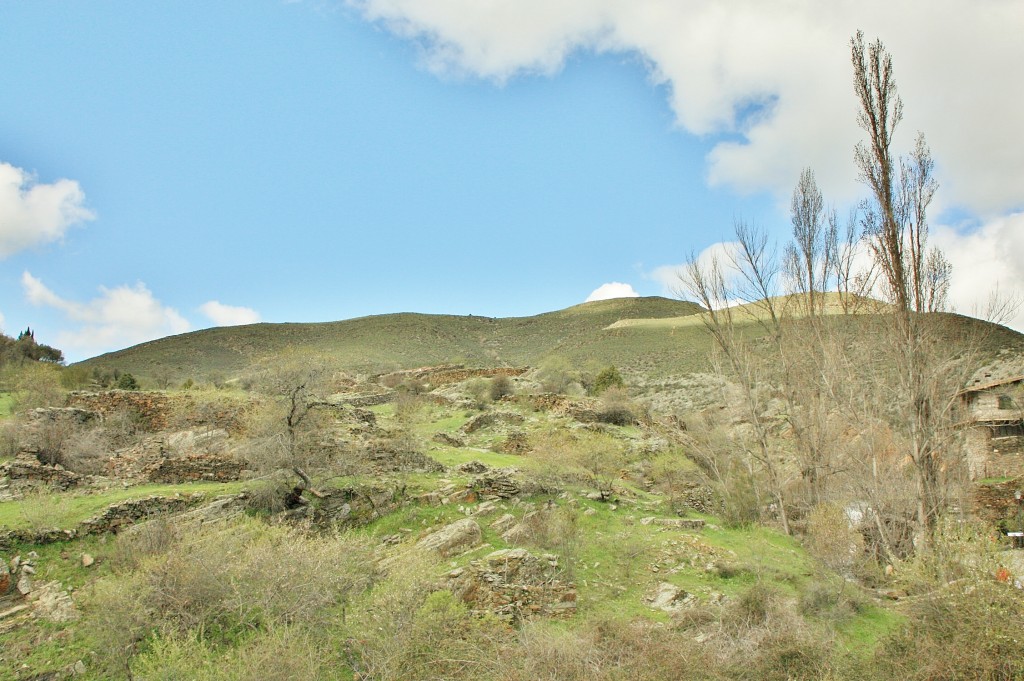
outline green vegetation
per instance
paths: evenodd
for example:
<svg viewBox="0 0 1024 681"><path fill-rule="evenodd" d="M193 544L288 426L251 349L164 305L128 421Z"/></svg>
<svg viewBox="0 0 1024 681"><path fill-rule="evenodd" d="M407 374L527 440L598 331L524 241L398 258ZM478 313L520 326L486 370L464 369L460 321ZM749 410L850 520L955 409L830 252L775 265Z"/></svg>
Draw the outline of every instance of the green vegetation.
<svg viewBox="0 0 1024 681"><path fill-rule="evenodd" d="M13 411L14 399L13 395L9 392L0 392L0 419L11 415Z"/></svg>
<svg viewBox="0 0 1024 681"><path fill-rule="evenodd" d="M94 358L80 364L91 370L130 372L146 386L161 382L176 385L190 378L206 380L216 372L235 377L289 348L298 353L322 357L329 365L355 372L378 373L397 369L440 364L455 360L472 366L529 365L554 352L575 360L585 360L593 341L606 340L597 357L610 356L607 363L632 368L637 360L635 347L613 336L607 339L603 329L622 319L676 317L700 311L695 304L654 297L593 302L532 317L498 319L472 316L396 314L317 324L266 324L215 328L162 339Z"/></svg>
<svg viewBox="0 0 1024 681"><path fill-rule="evenodd" d="M199 482L187 484L169 485L149 484L81 494L69 493L40 492L21 499L0 504L0 526L12 529L72 529L79 523L95 516L112 504L132 499L138 499L153 495L165 496L199 494L210 497L220 494L236 493L242 489L242 483L217 483Z"/></svg>

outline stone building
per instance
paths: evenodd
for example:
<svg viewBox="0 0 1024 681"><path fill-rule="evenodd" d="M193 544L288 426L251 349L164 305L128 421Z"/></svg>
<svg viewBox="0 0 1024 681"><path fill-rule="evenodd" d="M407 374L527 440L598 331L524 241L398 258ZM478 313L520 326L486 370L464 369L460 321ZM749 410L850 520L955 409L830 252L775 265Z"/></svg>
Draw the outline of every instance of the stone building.
<svg viewBox="0 0 1024 681"><path fill-rule="evenodd" d="M982 376L959 393L963 416L962 424L965 429L965 442L968 467L973 480L1001 477L1015 477L1024 475L1024 375L1015 375L999 378L990 374Z"/></svg>

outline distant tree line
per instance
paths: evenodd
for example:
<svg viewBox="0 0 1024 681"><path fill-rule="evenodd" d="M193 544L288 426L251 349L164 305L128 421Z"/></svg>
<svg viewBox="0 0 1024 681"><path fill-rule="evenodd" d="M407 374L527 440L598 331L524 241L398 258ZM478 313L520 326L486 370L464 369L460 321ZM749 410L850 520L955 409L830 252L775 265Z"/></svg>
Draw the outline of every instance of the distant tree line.
<svg viewBox="0 0 1024 681"><path fill-rule="evenodd" d="M51 346L39 343L35 339L34 332L30 327L13 338L0 333L0 366L11 364L15 365L27 362L43 362L58 365L64 363L64 357L62 351Z"/></svg>

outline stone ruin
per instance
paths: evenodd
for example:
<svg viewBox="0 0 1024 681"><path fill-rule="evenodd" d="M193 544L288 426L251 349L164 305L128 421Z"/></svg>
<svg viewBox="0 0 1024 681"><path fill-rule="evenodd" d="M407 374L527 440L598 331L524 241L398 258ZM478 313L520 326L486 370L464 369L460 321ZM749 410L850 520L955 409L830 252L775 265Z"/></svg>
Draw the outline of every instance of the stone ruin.
<svg viewBox="0 0 1024 681"><path fill-rule="evenodd" d="M521 548L497 550L481 559L472 561L465 567L457 568L447 574L446 587L467 604L472 612L479 615L490 614L514 623L536 616L560 618L570 617L575 613L577 593L573 583L564 579L556 556L549 554L538 557Z"/></svg>

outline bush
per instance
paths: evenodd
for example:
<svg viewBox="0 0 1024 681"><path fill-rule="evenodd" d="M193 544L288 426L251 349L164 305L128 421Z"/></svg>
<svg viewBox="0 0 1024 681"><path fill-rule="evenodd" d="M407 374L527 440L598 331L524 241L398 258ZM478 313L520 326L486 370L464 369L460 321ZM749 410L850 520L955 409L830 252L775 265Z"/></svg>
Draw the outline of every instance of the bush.
<svg viewBox="0 0 1024 681"><path fill-rule="evenodd" d="M498 375L491 380L490 385L489 395L492 401L497 401L504 397L512 395L514 391L512 382L510 378L504 375Z"/></svg>
<svg viewBox="0 0 1024 681"><path fill-rule="evenodd" d="M432 575L437 574L439 567L433 558L416 552L401 552L388 558L389 579L375 585L372 591L351 609L344 628L348 638L348 656L353 670L362 678L387 681L503 678L492 673L500 656L495 644L509 639L511 632L506 626L490 618L471 618L465 606L449 592L439 591Z"/></svg>
<svg viewBox="0 0 1024 681"><path fill-rule="evenodd" d="M599 372L594 380L593 391L594 395L600 395L610 388L624 388L625 385L621 375L616 367L609 366Z"/></svg>
<svg viewBox="0 0 1024 681"><path fill-rule="evenodd" d="M544 391L554 393L569 393L579 390L579 374L572 367L568 360L559 356L551 356L542 361L536 373L536 377Z"/></svg>
<svg viewBox="0 0 1024 681"><path fill-rule="evenodd" d="M120 390L132 391L136 391L140 389L140 387L136 379L129 373L124 373L117 380L116 388Z"/></svg>
<svg viewBox="0 0 1024 681"><path fill-rule="evenodd" d="M107 472L106 465L111 455L108 439L100 429L94 428L82 432L65 443L63 450L63 465L70 470L81 475L101 475Z"/></svg>
<svg viewBox="0 0 1024 681"><path fill-rule="evenodd" d="M1024 600L1015 587L992 580L967 579L938 590L909 605L907 625L885 639L869 665L876 678L924 679L1024 679L1024 658L1021 654L1022 638L1021 632L1024 628Z"/></svg>
<svg viewBox="0 0 1024 681"><path fill-rule="evenodd" d="M255 632L271 632L285 626L303 626L314 630L328 626L344 615L347 604L371 583L376 573L368 540L348 535L326 537L308 536L295 529L265 525L257 520L243 518L224 525L181 528L159 524L120 536L116 548L121 567L129 570L98 581L92 596L90 607L97 615L97 637L104 643L113 663L130 661L138 644L155 631L165 636L191 636L212 644L232 643Z"/></svg>
<svg viewBox="0 0 1024 681"><path fill-rule="evenodd" d="M474 378L466 383L466 391L474 405L478 409L485 409L491 400L490 384L482 378Z"/></svg>
<svg viewBox="0 0 1024 681"><path fill-rule="evenodd" d="M836 504L818 504L808 516L808 525L805 543L810 553L829 569L848 575L854 566L864 555L864 545L863 536L851 528L850 523L843 509Z"/></svg>
<svg viewBox="0 0 1024 681"><path fill-rule="evenodd" d="M620 388L608 388L602 396L600 406L597 412L597 417L602 422L622 426L630 425L636 422L635 408L624 389Z"/></svg>

